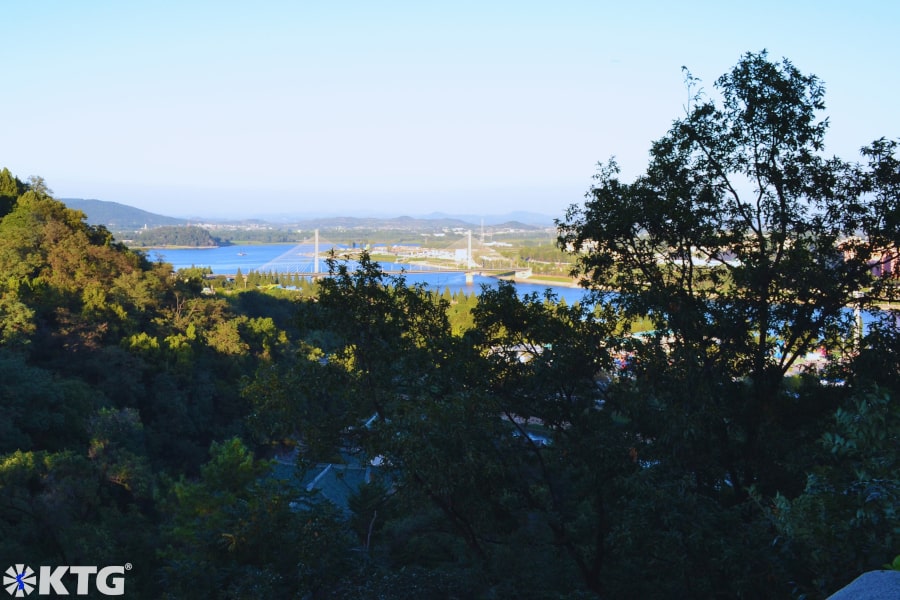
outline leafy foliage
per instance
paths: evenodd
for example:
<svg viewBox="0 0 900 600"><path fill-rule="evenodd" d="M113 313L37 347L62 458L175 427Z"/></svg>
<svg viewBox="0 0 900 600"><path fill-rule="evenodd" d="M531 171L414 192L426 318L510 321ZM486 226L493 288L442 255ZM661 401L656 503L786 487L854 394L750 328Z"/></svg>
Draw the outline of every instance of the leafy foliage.
<svg viewBox="0 0 900 600"><path fill-rule="evenodd" d="M240 272L233 283L210 280L204 268L173 270L117 243L108 232L54 199L42 178L22 181L0 170L0 493L0 552L9 564L115 564L139 558L128 592L141 597L394 597L823 597L865 569L877 568L897 554L898 322L890 312L863 337L851 335L851 312L897 292L886 265L896 257L898 201L896 143L882 139L863 149L862 165L824 157L823 87L816 78L750 53L717 82L718 98L708 100L690 74L691 107L654 146L646 173L631 183L620 182L615 162L602 168L583 208L573 208L560 226L560 247L574 255L595 294L571 307L550 294L521 296L510 282L471 295L441 294L388 275L365 252L354 265L331 257L328 276L314 284L290 274ZM823 373L796 369L808 349L828 348L831 360ZM531 258L556 261L556 251L539 250Z"/></svg>
<svg viewBox="0 0 900 600"><path fill-rule="evenodd" d="M141 231L134 236L133 244L146 247L167 246L202 247L211 247L223 245L223 241L215 237L205 228L194 226L163 226Z"/></svg>
<svg viewBox="0 0 900 600"><path fill-rule="evenodd" d="M827 121L817 116L824 107L824 88L816 77L801 74L788 60L773 64L764 53L745 55L735 68L717 80L719 103L696 91L686 116L676 121L665 136L653 144L648 171L631 184L619 181L617 165L612 161L601 169L584 207L573 207L560 227L560 245L579 251L580 271L589 276L598 295L615 288L609 299L629 315L652 317L659 333L655 343L666 345L665 360L673 369L651 360L653 370L663 370L661 398L671 397L670 410L696 421L723 461L714 477L718 488L726 478L740 497L753 484L775 493L784 474L777 455L766 456L771 437L787 440L795 426L782 382L797 360L835 334L850 339L846 307L866 306L891 285L886 278L871 278L871 256L896 255L891 183L894 146L881 140L863 152L875 160L865 167L822 157ZM679 417L673 418L673 436L691 428ZM687 391L672 397L673 384ZM814 422L823 415L813 412L805 416ZM688 74L688 85L693 90L698 81ZM640 379L653 382L646 369Z"/></svg>
<svg viewBox="0 0 900 600"><path fill-rule="evenodd" d="M297 597L331 585L340 571L333 568L346 554L347 539L334 510L325 505L310 505L302 509L292 508L297 491L269 478L270 464L256 460L240 440L235 438L220 444L214 443L210 450L211 460L202 468L199 482L182 481L175 485L171 508L172 522L169 537L173 545L165 551L167 565L164 571L164 597L180 598L189 596L199 598Z"/></svg>

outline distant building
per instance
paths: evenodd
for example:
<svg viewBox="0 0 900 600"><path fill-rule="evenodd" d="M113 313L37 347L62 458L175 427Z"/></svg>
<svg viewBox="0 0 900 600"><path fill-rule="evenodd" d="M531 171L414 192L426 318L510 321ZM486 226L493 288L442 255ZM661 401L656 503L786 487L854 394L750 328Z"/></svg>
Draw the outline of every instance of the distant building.
<svg viewBox="0 0 900 600"><path fill-rule="evenodd" d="M896 278L900 278L900 249L896 246L890 246L879 251L875 251L868 257L867 262L872 276L878 278L884 278L889 277ZM850 238L839 246L842 250L845 260L849 260L855 256L855 250L852 243L859 238Z"/></svg>
<svg viewBox="0 0 900 600"><path fill-rule="evenodd" d="M887 277L900 278L900 255L896 249L883 251L880 256L873 257L868 261L873 277L880 278Z"/></svg>

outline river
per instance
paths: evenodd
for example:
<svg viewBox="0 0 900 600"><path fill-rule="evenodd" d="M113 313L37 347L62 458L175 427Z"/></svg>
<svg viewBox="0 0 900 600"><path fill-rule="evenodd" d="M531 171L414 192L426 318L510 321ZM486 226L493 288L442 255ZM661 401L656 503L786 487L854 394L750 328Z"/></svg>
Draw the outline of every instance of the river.
<svg viewBox="0 0 900 600"><path fill-rule="evenodd" d="M235 274L239 268L245 276L250 271L283 273L290 272L313 272L313 244L258 244L225 246L216 248L152 249L146 253L152 261L162 260L171 263L175 269L198 267L210 267L215 274ZM475 275L473 284L466 284L464 272L443 272L437 269L432 273L411 273L404 275L409 283L421 283L438 292L449 289L451 293L480 293L483 286L493 287L498 285L497 278ZM587 292L581 288L534 283L517 282L516 287L520 295L535 293L542 295L549 289L559 298L570 304L581 301ZM386 270L399 270L410 265L395 263L378 263ZM862 318L865 329L876 318L874 314L864 310ZM327 271L324 259L319 257L319 269L322 273Z"/></svg>
<svg viewBox="0 0 900 600"><path fill-rule="evenodd" d="M175 269L194 267L210 267L215 274L235 274L239 268L245 276L249 271L284 273L289 272L313 272L313 244L259 244L255 245L237 245L209 248L150 249L147 253L151 261L162 260L172 264ZM498 280L492 277L476 275L472 284L466 284L463 272L447 272L436 269L433 273L409 273L404 276L409 283L421 283L440 293L449 288L451 293L479 293L484 285L496 287ZM536 283L517 282L516 287L521 295L534 293L543 294L548 288L558 297L570 304L580 301L585 297L585 289ZM383 269L392 271L410 267L406 264L380 262ZM322 273L327 271L324 259L319 257L319 269Z"/></svg>

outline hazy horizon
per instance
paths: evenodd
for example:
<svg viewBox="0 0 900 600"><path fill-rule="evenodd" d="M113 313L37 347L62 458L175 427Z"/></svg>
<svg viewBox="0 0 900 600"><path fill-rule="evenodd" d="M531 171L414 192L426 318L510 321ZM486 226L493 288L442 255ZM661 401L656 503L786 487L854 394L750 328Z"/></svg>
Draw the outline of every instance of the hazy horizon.
<svg viewBox="0 0 900 600"><path fill-rule="evenodd" d="M180 218L244 219L261 218L276 219L286 217L297 218L359 217L394 218L407 216L415 218L422 218L437 214L448 216L494 217L519 213L523 213L550 218L560 218L564 215L565 209L555 213L550 210L523 208L488 203L468 209L463 205L458 209L450 197L426 205L418 204L395 204L391 202L391 195L386 195L376 202L363 206L346 205L334 201L334 193L311 193L305 197L306 202L286 203L277 206L259 205L251 201L252 195L244 196L239 191L225 190L211 190L213 195L227 200L220 206L212 205L195 211L191 205L172 206L170 211L163 211L168 203L155 204L151 196L144 202L129 202L113 198L99 198L95 196L76 196L60 193L54 188L54 195L61 199L98 200L106 202L114 202L164 216ZM523 195L535 192L524 190ZM166 192L160 191L160 195L166 196ZM242 205L246 198L248 204Z"/></svg>
<svg viewBox="0 0 900 600"><path fill-rule="evenodd" d="M826 85L827 153L856 161L859 148L880 136L900 137L900 124L892 106L900 85L892 75L900 46L893 31L900 20L900 6L891 3L759 2L750 7L702 1L675 5L641 2L611 6L595 2L414 4L401 2L318 5L272 0L255 3L161 1L151 5L100 1L73 3L52 0L41 3L16 2L4 7L5 25L0 50L8 80L20 83L3 101L8 116L0 143L0 163L21 178L40 174L57 196L113 201L165 215L241 217L302 212L406 214L448 213L499 214L519 209L561 218L568 206L582 201L598 164L615 155L627 180L644 170L649 148L682 113L687 97L681 66L686 65L707 90L746 53L767 49L773 61L786 56L804 73L816 74Z"/></svg>
<svg viewBox="0 0 900 600"><path fill-rule="evenodd" d="M162 213L120 202L103 200L96 198L79 198L57 196L57 198L70 204L74 201L91 201L109 202L144 211L158 216L189 220L204 220L212 222L234 222L250 220L258 220L273 224L325 219L339 219L343 218L392 220L393 219L408 218L425 220L448 219L462 220L476 226L481 222L493 225L508 221L520 221L527 225L552 226L553 219L563 216L539 212L513 209L505 212L496 212L478 213L445 211L411 212L399 213L388 208L382 209L344 211L340 209L316 211L306 211L302 210L273 213L260 212L253 214L228 215L224 214L189 214L179 215ZM76 208L83 209L84 207L72 204Z"/></svg>

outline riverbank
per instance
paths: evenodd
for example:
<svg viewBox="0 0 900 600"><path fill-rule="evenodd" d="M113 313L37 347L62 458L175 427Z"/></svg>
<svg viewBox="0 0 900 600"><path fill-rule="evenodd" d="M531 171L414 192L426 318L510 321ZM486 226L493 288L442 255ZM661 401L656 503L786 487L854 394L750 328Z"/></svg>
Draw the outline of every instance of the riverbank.
<svg viewBox="0 0 900 600"><path fill-rule="evenodd" d="M581 280L567 277L532 275L526 278L510 278L513 280L519 282L546 285L557 287L580 288L585 287L581 284Z"/></svg>
<svg viewBox="0 0 900 600"><path fill-rule="evenodd" d="M900 302L880 302L873 305L880 310L885 311L900 311Z"/></svg>
<svg viewBox="0 0 900 600"><path fill-rule="evenodd" d="M149 246L138 246L128 245L129 250L138 250L146 252L152 251L179 250L216 250L224 247L228 247L228 245L222 246L218 245L214 246L185 246L179 245L161 246L157 245Z"/></svg>

